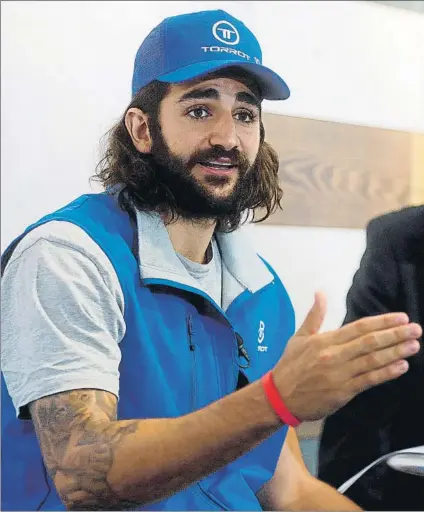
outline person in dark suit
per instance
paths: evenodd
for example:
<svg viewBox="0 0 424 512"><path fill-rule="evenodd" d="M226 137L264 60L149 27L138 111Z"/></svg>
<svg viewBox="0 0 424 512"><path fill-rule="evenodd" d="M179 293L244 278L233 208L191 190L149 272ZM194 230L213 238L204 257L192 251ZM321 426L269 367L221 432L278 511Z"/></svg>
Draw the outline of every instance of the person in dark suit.
<svg viewBox="0 0 424 512"><path fill-rule="evenodd" d="M358 395L344 407L326 419L320 440L318 468L318 478L337 487L360 470L381 456L396 450L424 445L424 351L422 347L419 353L408 359L410 370L399 379L377 386ZM368 224L366 249L347 296L347 313L344 323L348 323L363 317L389 312L404 311L409 315L411 321L424 325L424 205L406 208L377 217ZM361 477L345 494L367 510L424 510L424 479L418 476L401 473L381 463Z"/></svg>

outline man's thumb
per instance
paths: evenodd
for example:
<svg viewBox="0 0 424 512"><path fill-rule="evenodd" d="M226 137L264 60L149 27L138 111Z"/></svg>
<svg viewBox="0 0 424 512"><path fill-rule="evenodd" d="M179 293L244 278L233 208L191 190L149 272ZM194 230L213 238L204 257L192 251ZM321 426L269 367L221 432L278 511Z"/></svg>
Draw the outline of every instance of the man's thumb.
<svg viewBox="0 0 424 512"><path fill-rule="evenodd" d="M327 305L326 298L323 292L316 292L314 296L314 303L312 307L308 313L302 325L298 330L296 334L304 336L312 335L318 333L320 329L324 319L327 309Z"/></svg>

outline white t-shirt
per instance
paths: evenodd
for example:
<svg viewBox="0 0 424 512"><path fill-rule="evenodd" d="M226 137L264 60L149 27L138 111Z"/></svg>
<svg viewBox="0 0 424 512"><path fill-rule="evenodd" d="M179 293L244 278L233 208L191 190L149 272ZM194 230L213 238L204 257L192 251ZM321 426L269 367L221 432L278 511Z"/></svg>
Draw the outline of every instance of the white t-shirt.
<svg viewBox="0 0 424 512"><path fill-rule="evenodd" d="M102 249L80 228L72 223L61 221L51 221L36 228L26 235L15 249L8 263L2 279L1 307L2 329L2 342L1 347L2 369L8 389L17 411L31 402L44 396L72 389L93 388L105 390L119 396L119 366L121 355L119 344L125 334L124 307L124 296L114 268ZM188 273L198 282L198 286L211 296L217 304L221 305L222 286L221 257L217 242L212 240L212 259L205 265L195 263L182 256L178 255ZM24 408L21 416L26 418L27 412Z"/></svg>

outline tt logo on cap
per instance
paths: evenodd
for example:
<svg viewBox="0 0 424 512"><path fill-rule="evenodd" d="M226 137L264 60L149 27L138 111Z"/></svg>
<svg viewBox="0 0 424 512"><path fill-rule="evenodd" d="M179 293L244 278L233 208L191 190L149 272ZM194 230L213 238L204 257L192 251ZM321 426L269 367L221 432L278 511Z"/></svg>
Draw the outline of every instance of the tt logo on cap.
<svg viewBox="0 0 424 512"><path fill-rule="evenodd" d="M226 21L220 21L215 23L213 27L213 34L216 39L221 42L230 45L235 45L239 43L240 39L239 33L235 27L230 23Z"/></svg>

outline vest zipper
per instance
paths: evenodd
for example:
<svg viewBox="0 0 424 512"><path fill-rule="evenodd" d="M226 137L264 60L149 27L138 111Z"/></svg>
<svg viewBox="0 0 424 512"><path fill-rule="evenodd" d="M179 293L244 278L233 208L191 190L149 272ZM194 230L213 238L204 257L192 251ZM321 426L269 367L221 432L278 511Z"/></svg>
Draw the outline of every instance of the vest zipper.
<svg viewBox="0 0 424 512"><path fill-rule="evenodd" d="M187 319L187 328L189 349L192 355L192 375L191 398L190 402L191 406L191 410L194 411L196 403L196 394L197 390L196 381L196 347L193 342L193 330L191 314L188 312Z"/></svg>
<svg viewBox="0 0 424 512"><path fill-rule="evenodd" d="M193 329L192 318L190 313L188 313L186 318L189 349L192 355L192 377L191 400L191 410L194 411L195 410L196 400L197 384L196 379L196 346L193 342ZM206 491L201 486L200 482L197 482L196 485L203 495L204 499L208 500L218 507L223 510L229 510L218 501Z"/></svg>
<svg viewBox="0 0 424 512"><path fill-rule="evenodd" d="M192 317L189 312L186 317L187 330L188 340L189 349L192 355L192 377L191 400L191 410L194 411L196 403L197 384L196 377L196 346L193 342L193 328ZM203 488L200 482L197 482L196 485L202 494L204 498L218 507L222 510L229 510L228 508L215 498L208 492ZM241 351L242 354L248 361L250 363L247 353L243 353L244 351L240 349L239 335L237 334L236 338L239 346L239 354ZM241 338L240 336L241 344L242 342ZM241 349L244 349L243 345Z"/></svg>

